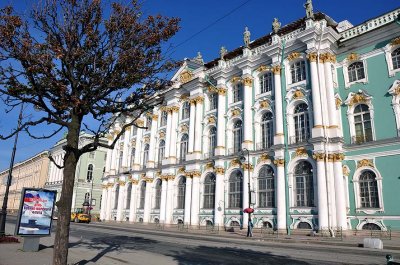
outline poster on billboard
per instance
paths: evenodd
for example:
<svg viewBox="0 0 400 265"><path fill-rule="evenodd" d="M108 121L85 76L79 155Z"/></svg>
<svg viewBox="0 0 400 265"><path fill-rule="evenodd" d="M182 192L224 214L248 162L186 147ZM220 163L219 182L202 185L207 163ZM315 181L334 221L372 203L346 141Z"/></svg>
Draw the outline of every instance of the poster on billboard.
<svg viewBox="0 0 400 265"><path fill-rule="evenodd" d="M49 236L51 231L52 220L52 216L55 204L56 196L56 191L50 190L41 189L33 188L23 188L21 196L21 200L15 233L16 235L23 236Z"/></svg>

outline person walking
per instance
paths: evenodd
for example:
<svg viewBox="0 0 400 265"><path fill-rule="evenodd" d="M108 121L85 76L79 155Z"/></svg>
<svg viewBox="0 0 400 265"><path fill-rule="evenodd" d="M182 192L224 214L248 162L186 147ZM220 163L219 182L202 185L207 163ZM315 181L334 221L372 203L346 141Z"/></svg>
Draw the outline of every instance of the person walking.
<svg viewBox="0 0 400 265"><path fill-rule="evenodd" d="M253 237L253 232L252 234L253 227L253 223L251 219L249 219L248 224L248 228L247 237Z"/></svg>

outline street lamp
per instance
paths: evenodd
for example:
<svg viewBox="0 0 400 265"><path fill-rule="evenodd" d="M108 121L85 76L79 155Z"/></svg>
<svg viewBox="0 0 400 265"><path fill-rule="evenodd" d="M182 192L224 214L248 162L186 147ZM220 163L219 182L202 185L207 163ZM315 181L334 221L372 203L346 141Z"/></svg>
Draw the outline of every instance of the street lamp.
<svg viewBox="0 0 400 265"><path fill-rule="evenodd" d="M249 150L245 148L244 147L240 153L240 160L242 164L247 161L245 156L247 153L247 160L248 166L247 170L248 176L248 184L247 182L248 188L248 208L246 212L248 213L248 231L247 236L252 236L250 232L251 232L251 211L252 213L251 206L251 199L250 180L250 167Z"/></svg>
<svg viewBox="0 0 400 265"><path fill-rule="evenodd" d="M13 147L10 164L7 180L6 187L2 208L0 214L0 236L5 236L5 227L7 211L7 207L9 190L12 180L12 172L14 164L14 161L18 139L19 130L21 126L22 120L23 109L23 105L22 103L18 119L17 131L15 135L14 145Z"/></svg>

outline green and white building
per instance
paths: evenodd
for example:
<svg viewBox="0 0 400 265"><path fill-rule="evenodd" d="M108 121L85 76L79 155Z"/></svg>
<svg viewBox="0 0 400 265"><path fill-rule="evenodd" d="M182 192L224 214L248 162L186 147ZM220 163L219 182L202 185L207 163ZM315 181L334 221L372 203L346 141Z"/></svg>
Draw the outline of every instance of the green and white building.
<svg viewBox="0 0 400 265"><path fill-rule="evenodd" d="M311 1L307 1L305 17L284 26L276 19L272 22L272 32L256 40L251 40L249 29L244 30L244 45L231 51L221 48L220 57L204 64L200 54L195 59L187 59L172 79L173 84L165 93L165 104L144 115L137 124L144 125L149 129L130 128L113 150L109 150L103 182L101 218L107 220L168 224L183 223L190 225L247 226L248 215L242 212L251 205L253 222L258 227L265 226L284 231L291 229L347 230L354 229L400 229L400 209L396 195L400 187L400 8L354 26L348 21L336 22L325 14L312 12ZM110 142L126 120L120 119L110 132ZM238 159L244 154L246 161Z"/></svg>
<svg viewBox="0 0 400 265"><path fill-rule="evenodd" d="M106 155L107 151L103 148L100 148L95 151L83 154L79 159L78 162L75 175L75 181L72 202L72 211L78 208L83 208L83 202L90 203L92 208L91 213L99 213L101 200L101 180L105 167ZM48 177L46 182L44 188L53 190L57 190L57 200L60 198L61 194L63 178L63 169L57 166L63 166L63 160L65 153L64 147L67 139L63 138L54 145L50 150L50 154L55 162L51 161L49 166ZM81 131L79 141L79 148L91 142L93 135Z"/></svg>

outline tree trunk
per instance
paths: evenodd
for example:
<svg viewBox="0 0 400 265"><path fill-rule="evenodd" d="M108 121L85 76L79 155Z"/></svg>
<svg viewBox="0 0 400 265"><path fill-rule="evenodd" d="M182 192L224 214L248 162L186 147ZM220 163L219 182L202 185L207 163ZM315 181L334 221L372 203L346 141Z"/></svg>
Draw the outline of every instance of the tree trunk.
<svg viewBox="0 0 400 265"><path fill-rule="evenodd" d="M60 199L57 203L59 214L56 231L53 254L53 265L67 265L68 253L69 235L71 208L75 176L76 168L79 157L76 153L72 152L72 150L78 150L80 128L82 119L76 115L73 115L70 124L68 128L67 137L66 153L64 159L63 181L61 195Z"/></svg>

